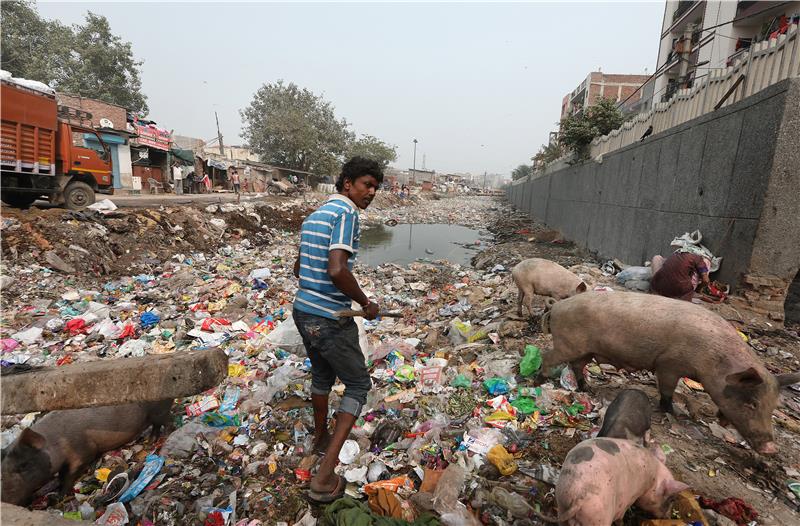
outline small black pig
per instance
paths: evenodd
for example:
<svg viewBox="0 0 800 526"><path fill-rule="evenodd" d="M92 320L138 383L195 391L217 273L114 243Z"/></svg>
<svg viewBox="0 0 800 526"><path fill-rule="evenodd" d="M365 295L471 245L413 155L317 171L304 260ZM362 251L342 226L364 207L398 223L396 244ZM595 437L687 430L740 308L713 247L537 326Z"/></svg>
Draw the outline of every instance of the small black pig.
<svg viewBox="0 0 800 526"><path fill-rule="evenodd" d="M24 429L18 438L2 452L2 501L17 505L26 505L36 491L50 480L54 474L59 473L62 493L70 491L76 479L88 465L102 453L120 447L134 439L149 426L153 425L153 434L158 435L162 427L171 423L170 411L174 400L165 400L158 402L135 403L122 405L53 411L42 417L29 428Z"/></svg>
<svg viewBox="0 0 800 526"><path fill-rule="evenodd" d="M641 443L646 447L649 440L649 433L651 425L651 410L649 398L644 392L634 389L625 389L620 392L608 408L605 414L602 427L597 436L611 438L626 439Z"/></svg>

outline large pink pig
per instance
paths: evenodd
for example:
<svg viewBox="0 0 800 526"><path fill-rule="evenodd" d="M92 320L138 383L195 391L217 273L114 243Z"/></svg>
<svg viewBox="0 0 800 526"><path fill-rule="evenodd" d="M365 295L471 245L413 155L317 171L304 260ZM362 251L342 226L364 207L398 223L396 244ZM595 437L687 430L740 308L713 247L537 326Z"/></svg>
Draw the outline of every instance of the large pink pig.
<svg viewBox="0 0 800 526"><path fill-rule="evenodd" d="M542 372L560 363L570 363L582 389L587 388L582 369L592 360L631 370L649 370L655 372L661 397L661 409L672 411L672 395L680 378L687 377L701 382L723 416L734 425L748 442L761 453L777 453L777 445L773 442L772 411L776 409L780 386L800 382L800 373L774 375L769 372L729 322L715 313L692 303L658 296L632 292L587 292L556 303L543 320L543 329L547 332L548 325L553 337L553 350L543 352Z"/></svg>
<svg viewBox="0 0 800 526"><path fill-rule="evenodd" d="M538 258L531 258L522 261L512 269L512 278L518 289L518 315L522 316L522 308L523 304L527 307L529 314L533 315L532 310L532 303L535 295L547 296L556 300L564 299L587 290L587 286L579 277L560 265L550 260Z"/></svg>
<svg viewBox="0 0 800 526"><path fill-rule="evenodd" d="M596 438L581 442L568 453L561 470L555 492L560 523L569 526L610 526L612 522L621 519L629 507L634 504L658 518L665 518L671 496L689 488L686 484L675 480L665 464L665 458L661 449L647 449L626 439Z"/></svg>

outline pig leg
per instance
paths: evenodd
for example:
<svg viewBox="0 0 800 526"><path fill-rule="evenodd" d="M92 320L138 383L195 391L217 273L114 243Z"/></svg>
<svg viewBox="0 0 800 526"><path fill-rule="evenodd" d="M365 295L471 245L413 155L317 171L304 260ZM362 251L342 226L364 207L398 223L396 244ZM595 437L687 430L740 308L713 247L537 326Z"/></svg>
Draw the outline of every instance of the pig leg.
<svg viewBox="0 0 800 526"><path fill-rule="evenodd" d="M570 366L577 380L579 390L583 391L587 391L589 387L586 379L584 373L584 369L593 358L590 356L585 356L578 359L574 360L570 362Z"/></svg>
<svg viewBox="0 0 800 526"><path fill-rule="evenodd" d="M660 396L660 409L666 413L673 413L673 407L672 403L674 391L681 376L663 369L658 369L656 374Z"/></svg>
<svg viewBox="0 0 800 526"><path fill-rule="evenodd" d="M518 288L518 296L517 311L517 316L522 317L523 310L522 312L522 310L524 295L522 288Z"/></svg>
<svg viewBox="0 0 800 526"><path fill-rule="evenodd" d="M532 309L533 305L533 301L535 293L533 287L530 285L528 285L523 288L519 289L523 292L523 300L524 304L527 309L530 316L533 317L533 311Z"/></svg>

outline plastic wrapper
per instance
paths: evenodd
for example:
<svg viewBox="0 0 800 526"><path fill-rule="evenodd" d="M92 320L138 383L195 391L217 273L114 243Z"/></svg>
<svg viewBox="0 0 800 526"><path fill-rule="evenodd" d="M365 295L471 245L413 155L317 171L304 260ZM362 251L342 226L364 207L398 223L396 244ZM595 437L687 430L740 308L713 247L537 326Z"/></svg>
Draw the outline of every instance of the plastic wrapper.
<svg viewBox="0 0 800 526"><path fill-rule="evenodd" d="M196 438L198 434L210 439L217 436L221 430L198 422L190 422L179 428L170 434L159 452L163 457L182 458L186 458L192 455L197 446Z"/></svg>
<svg viewBox="0 0 800 526"><path fill-rule="evenodd" d="M376 494L378 489L381 488L394 492L398 492L401 488L412 492L414 488L414 482L406 475L386 480L382 480L366 484L363 488L364 493L370 496Z"/></svg>

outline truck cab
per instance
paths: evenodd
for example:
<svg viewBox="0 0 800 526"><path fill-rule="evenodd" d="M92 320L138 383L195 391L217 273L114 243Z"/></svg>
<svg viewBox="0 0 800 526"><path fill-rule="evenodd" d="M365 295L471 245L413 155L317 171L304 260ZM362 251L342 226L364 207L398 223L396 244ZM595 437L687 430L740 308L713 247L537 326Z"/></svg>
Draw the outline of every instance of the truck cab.
<svg viewBox="0 0 800 526"><path fill-rule="evenodd" d="M0 119L2 123L3 148L0 154L0 199L8 205L26 208L38 199L45 198L54 204L64 205L71 209L80 209L95 202L95 192L111 194L113 190L112 161L110 149L96 131L79 123L59 118L54 91L43 84L32 88L30 81L3 78L0 82Z"/></svg>

